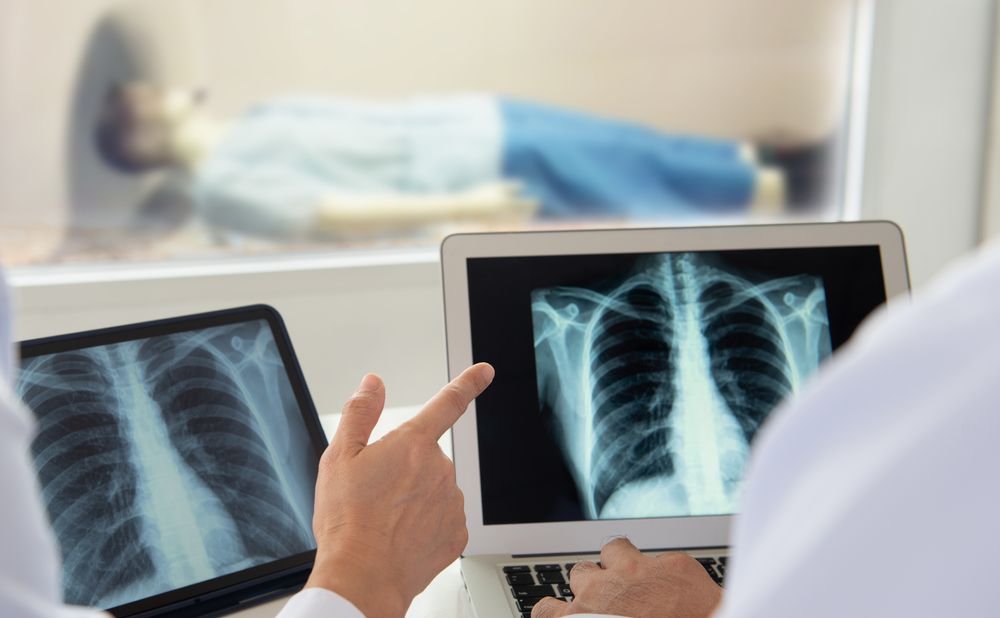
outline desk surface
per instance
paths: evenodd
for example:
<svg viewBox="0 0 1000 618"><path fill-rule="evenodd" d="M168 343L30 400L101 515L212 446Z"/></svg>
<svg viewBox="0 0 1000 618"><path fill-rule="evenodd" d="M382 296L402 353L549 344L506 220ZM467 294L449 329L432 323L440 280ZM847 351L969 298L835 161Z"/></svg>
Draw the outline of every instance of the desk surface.
<svg viewBox="0 0 1000 618"><path fill-rule="evenodd" d="M469 612L458 562L456 561L435 578L424 592L415 599L406 615L409 618L454 618L468 616ZM372 435L372 441L376 440L415 414L420 407L386 408ZM273 618L285 603L285 599L280 599L232 614L232 616L240 618ZM332 437L340 418L339 414L321 416L321 422L328 437ZM448 431L439 442L445 453L451 456L451 437Z"/></svg>

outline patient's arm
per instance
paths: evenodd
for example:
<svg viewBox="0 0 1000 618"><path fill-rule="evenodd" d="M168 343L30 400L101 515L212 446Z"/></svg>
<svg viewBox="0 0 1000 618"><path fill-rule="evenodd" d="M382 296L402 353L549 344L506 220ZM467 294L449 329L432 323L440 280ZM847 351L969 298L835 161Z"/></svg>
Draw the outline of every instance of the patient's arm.
<svg viewBox="0 0 1000 618"><path fill-rule="evenodd" d="M316 217L316 231L322 234L340 235L358 232L411 228L429 224L463 220L520 220L529 218L537 209L537 203L520 195L516 184L498 182L467 191L451 193L405 194L331 194L321 204Z"/></svg>
<svg viewBox="0 0 1000 618"><path fill-rule="evenodd" d="M739 158L755 168L754 183L754 188L749 208L751 213L759 215L775 215L784 211L787 205L788 196L786 172L780 167L764 161L759 147L751 142L743 142L738 146Z"/></svg>

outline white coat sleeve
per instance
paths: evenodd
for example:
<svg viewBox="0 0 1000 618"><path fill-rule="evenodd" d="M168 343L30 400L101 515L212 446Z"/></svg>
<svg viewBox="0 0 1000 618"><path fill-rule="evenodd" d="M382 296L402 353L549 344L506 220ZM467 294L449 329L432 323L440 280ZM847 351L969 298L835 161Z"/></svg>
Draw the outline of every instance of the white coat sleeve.
<svg viewBox="0 0 1000 618"><path fill-rule="evenodd" d="M336 593L322 588L308 588L291 597L276 618L364 618L363 614L351 603Z"/></svg>
<svg viewBox="0 0 1000 618"><path fill-rule="evenodd" d="M740 517L736 521L725 598L718 618L814 618L854 616L985 616L1000 613L1000 591L989 563L1000 551L1000 484L996 478L1000 460L1000 246L969 259L908 306L878 315L825 367L797 401L789 402L759 434L747 474Z"/></svg>
<svg viewBox="0 0 1000 618"><path fill-rule="evenodd" d="M0 510L0 589L0 616L24 618L78 618L107 616L93 610L66 606L61 602L58 553L40 498L36 480L29 457L29 446L33 430L33 419L14 397L11 388L14 358L10 332L10 317L6 285L0 271L0 492L4 505Z"/></svg>

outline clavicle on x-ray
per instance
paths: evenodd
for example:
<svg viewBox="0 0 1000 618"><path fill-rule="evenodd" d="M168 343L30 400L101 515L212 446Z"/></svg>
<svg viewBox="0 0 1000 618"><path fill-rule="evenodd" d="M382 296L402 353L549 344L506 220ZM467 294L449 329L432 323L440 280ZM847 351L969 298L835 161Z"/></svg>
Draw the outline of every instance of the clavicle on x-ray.
<svg viewBox="0 0 1000 618"><path fill-rule="evenodd" d="M27 359L22 371L18 392L38 417L38 433L31 447L44 501L62 551L64 597L67 602L112 607L303 552L315 547L311 530L312 486L304 486L295 464L297 405L271 332L263 320L118 343Z"/></svg>
<svg viewBox="0 0 1000 618"><path fill-rule="evenodd" d="M724 514L733 513L751 440L764 419L781 400L790 395L832 350L823 280L811 274L765 279L726 266L711 253L655 254L603 289L564 286L535 289L532 294L532 313L540 405L552 411L555 431L589 519Z"/></svg>

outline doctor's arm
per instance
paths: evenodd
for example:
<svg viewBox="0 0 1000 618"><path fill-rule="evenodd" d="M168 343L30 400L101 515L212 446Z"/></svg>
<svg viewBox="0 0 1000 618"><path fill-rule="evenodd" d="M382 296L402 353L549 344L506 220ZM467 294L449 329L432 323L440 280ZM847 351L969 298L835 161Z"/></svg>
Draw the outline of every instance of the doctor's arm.
<svg viewBox="0 0 1000 618"><path fill-rule="evenodd" d="M456 484L454 466L436 442L458 419L472 400L491 383L494 373L491 366L480 363L466 370L431 399L417 416L374 443L367 444L385 403L385 388L378 376L368 375L345 406L338 430L321 458L313 523L317 546L316 564L304 590L289 601L279 618L300 618L326 616L377 618L383 616L402 616L412 601L442 569L459 557L467 541L463 495Z"/></svg>

